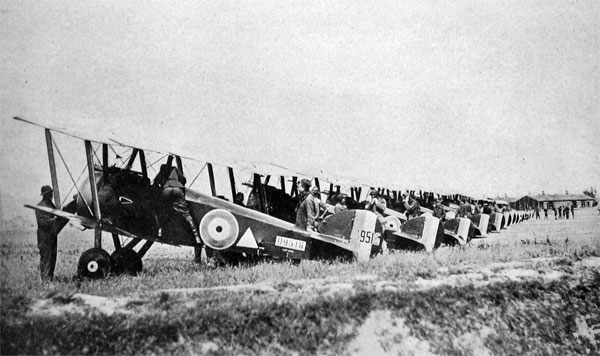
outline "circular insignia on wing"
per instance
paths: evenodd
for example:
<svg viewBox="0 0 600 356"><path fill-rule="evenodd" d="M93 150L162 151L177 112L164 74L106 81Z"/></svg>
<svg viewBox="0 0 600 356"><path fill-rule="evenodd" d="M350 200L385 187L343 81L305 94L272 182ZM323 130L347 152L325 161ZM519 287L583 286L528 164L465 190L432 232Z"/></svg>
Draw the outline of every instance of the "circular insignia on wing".
<svg viewBox="0 0 600 356"><path fill-rule="evenodd" d="M206 244L209 247L216 250L222 250L231 247L237 239L239 231L239 225L234 215L226 210L220 209L214 209L207 213L202 219L199 225L199 231L202 239Z"/></svg>

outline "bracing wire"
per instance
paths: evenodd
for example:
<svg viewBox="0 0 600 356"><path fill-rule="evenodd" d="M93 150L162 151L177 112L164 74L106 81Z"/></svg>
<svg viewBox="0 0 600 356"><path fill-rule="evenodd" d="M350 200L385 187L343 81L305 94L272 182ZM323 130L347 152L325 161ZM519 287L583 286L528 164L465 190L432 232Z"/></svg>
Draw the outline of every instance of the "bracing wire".
<svg viewBox="0 0 600 356"><path fill-rule="evenodd" d="M188 187L191 188L194 183L205 168L206 168L207 164L208 163L205 163L201 170L198 173Z"/></svg>
<svg viewBox="0 0 600 356"><path fill-rule="evenodd" d="M85 204L89 212L93 217L94 215L90 207L87 202L83 196L83 195L77 186L77 185L73 177L59 148L57 144L53 138L52 140L53 144L57 151L70 178L78 192L79 195Z"/></svg>

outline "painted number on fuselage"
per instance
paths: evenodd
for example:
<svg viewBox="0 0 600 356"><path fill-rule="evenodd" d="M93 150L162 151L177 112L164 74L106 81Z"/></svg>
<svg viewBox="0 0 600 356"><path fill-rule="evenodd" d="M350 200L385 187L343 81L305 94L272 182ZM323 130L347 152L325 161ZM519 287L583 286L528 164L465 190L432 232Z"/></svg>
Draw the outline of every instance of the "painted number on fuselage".
<svg viewBox="0 0 600 356"><path fill-rule="evenodd" d="M305 241L288 238L280 236L276 237L275 245L284 248L301 251L305 251L306 247L306 243Z"/></svg>
<svg viewBox="0 0 600 356"><path fill-rule="evenodd" d="M375 232L370 231L360 230L360 242L363 243L372 243L375 237Z"/></svg>

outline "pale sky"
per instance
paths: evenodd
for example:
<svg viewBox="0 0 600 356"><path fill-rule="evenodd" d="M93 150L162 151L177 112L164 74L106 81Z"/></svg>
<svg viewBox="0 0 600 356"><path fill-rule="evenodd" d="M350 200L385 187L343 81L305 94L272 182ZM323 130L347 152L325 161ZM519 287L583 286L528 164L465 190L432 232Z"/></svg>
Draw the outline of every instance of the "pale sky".
<svg viewBox="0 0 600 356"><path fill-rule="evenodd" d="M140 142L198 150L198 155L277 163L290 167L316 167L340 175L360 176L369 182L395 182L406 189L444 190L476 196L519 196L529 193L580 193L588 186L600 187L600 1L305 1L260 1L197 2L52 1L48 2L0 1L0 131L1 189L5 211L9 194L26 203L38 199L39 186L50 183L43 130L11 120L13 116L64 126L100 127ZM82 143L65 143L66 155L83 157Z"/></svg>

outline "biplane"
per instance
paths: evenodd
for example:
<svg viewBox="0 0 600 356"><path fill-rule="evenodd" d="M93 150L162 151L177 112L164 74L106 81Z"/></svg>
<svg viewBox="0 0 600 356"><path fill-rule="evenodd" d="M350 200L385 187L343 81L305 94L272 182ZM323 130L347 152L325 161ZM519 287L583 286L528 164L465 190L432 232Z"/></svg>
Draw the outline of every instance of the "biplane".
<svg viewBox="0 0 600 356"><path fill-rule="evenodd" d="M205 250L208 255L267 257L298 261L304 259L327 258L350 258L361 262L369 260L372 254L376 253L381 243L382 226L373 212L362 210L350 210L326 217L321 222L316 231L304 231L280 216L268 205L265 184L271 175L262 175L256 165L244 164L228 167L232 192L232 196L236 196L234 168L254 167L254 192L258 197L258 211L219 198L216 193L212 163L207 163L212 196L185 187L185 180L181 186L193 222L193 226L163 198L161 183L149 176L146 154L147 149L115 139L86 135L64 128L52 127L16 117L14 119L44 128L55 203L60 208L61 204L54 154L55 142L52 136L54 131L83 140L88 177L78 186L72 178L77 193L72 201L60 210L30 205L25 207L56 216L81 229L95 229L94 246L81 254L77 269L80 277L101 278L113 273L136 273L142 270L142 258L154 243L194 247L196 251ZM155 152L164 154L166 160L161 167L172 173L176 170L183 172L182 156L176 152ZM109 162L109 151L114 145L131 151L126 164L121 168ZM280 175L284 192L284 173L294 176L291 192L296 191L296 173L281 167L272 166L274 172ZM102 231L112 234L114 250L110 255L102 245ZM94 146L101 151L101 158L97 155ZM200 239L195 237L194 226L199 234ZM132 169L137 160L139 170Z"/></svg>

